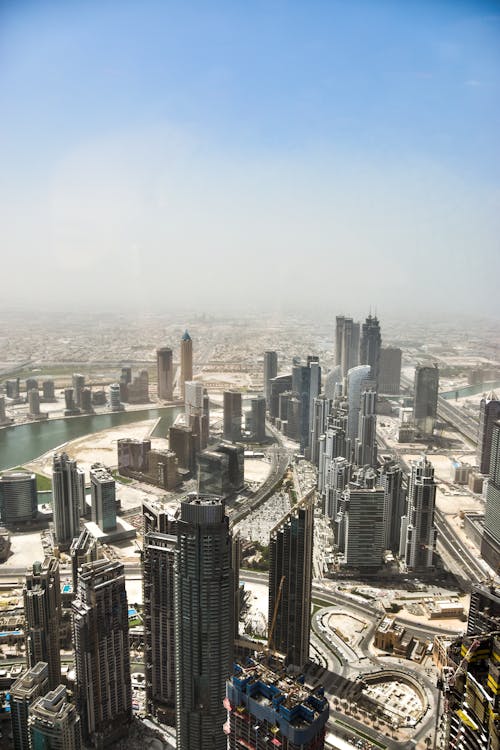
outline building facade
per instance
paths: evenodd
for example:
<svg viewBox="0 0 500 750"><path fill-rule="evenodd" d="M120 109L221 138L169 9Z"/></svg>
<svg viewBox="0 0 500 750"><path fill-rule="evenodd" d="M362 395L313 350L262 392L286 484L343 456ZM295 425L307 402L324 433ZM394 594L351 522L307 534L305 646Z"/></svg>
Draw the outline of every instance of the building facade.
<svg viewBox="0 0 500 750"><path fill-rule="evenodd" d="M187 330L186 330L181 338L180 347L180 395L182 399L184 399L185 393L185 383L188 381L192 381L193 377L193 357L192 340Z"/></svg>
<svg viewBox="0 0 500 750"><path fill-rule="evenodd" d="M173 354L171 349L166 347L156 350L157 362L157 368L158 398L162 400L171 401L173 398Z"/></svg>
<svg viewBox="0 0 500 750"><path fill-rule="evenodd" d="M277 352L268 350L264 354L264 397L266 401L267 409L270 409L271 389L271 380L277 376L278 366L278 359Z"/></svg>
<svg viewBox="0 0 500 750"><path fill-rule="evenodd" d="M82 725L82 735L85 743L102 750L127 734L132 715L128 608L123 565L117 561L100 560L83 564L79 572L77 594L72 604L72 623L77 689L77 703Z"/></svg>
<svg viewBox="0 0 500 750"><path fill-rule="evenodd" d="M20 523L28 522L35 519L38 513L36 479L35 474L21 471L13 471L0 474L0 517L2 522L7 525L13 525Z"/></svg>
<svg viewBox="0 0 500 750"><path fill-rule="evenodd" d="M92 521L98 525L101 530L106 533L111 532L116 530L116 483L106 467L101 464L93 464L90 471L91 505Z"/></svg>
<svg viewBox="0 0 500 750"><path fill-rule="evenodd" d="M79 535L80 516L85 500L85 484L84 473L77 465L76 460L70 459L66 453L54 454L53 463L53 517L55 542L60 549L68 549L74 537Z"/></svg>
<svg viewBox="0 0 500 750"><path fill-rule="evenodd" d="M23 589L23 597L26 627L26 649L29 667L32 668L39 662L47 663L49 687L53 689L61 682L60 638L61 610L61 597L59 563L55 557L46 557L43 563L35 562L27 572Z"/></svg>
<svg viewBox="0 0 500 750"><path fill-rule="evenodd" d="M416 430L424 435L432 435L436 421L439 379L439 371L437 365L431 366L416 366L415 374L414 389L414 421Z"/></svg>
<svg viewBox="0 0 500 750"><path fill-rule="evenodd" d="M402 517L401 528L401 541L400 554L404 561L407 569L415 571L423 571L433 568L437 534L434 522L436 483L434 479L434 468L425 455L421 459L413 463L408 483L408 504L407 515Z"/></svg>
<svg viewBox="0 0 500 750"><path fill-rule="evenodd" d="M226 719L226 712L222 703L225 693L225 684L231 672L232 667L234 636L234 572L231 566L232 552L232 540L223 500L212 496L193 495L181 502L181 513L177 528L177 546L175 570L176 603L175 616L176 662L177 750L226 750L227 742L223 727Z"/></svg>
<svg viewBox="0 0 500 750"><path fill-rule="evenodd" d="M53 690L39 698L32 704L29 711L30 747L34 750L81 750L80 718L74 705L66 701L66 689L63 685L59 685Z"/></svg>
<svg viewBox="0 0 500 750"><path fill-rule="evenodd" d="M14 750L31 750L30 744L28 720L29 708L36 699L46 694L49 690L48 665L43 662L38 662L10 686L10 698L12 729L14 746Z"/></svg>
<svg viewBox="0 0 500 750"><path fill-rule="evenodd" d="M362 326L360 345L360 364L366 364L370 366L371 370L370 378L375 381L378 390L380 367L380 358L382 338L381 337L380 324L377 317L370 314L366 319Z"/></svg>
<svg viewBox="0 0 500 750"><path fill-rule="evenodd" d="M500 418L500 401L494 392L490 392L480 403L479 422L478 438L477 455L480 474L489 475L492 444L493 429L495 424Z"/></svg>
<svg viewBox="0 0 500 750"><path fill-rule="evenodd" d="M274 629L270 638L273 648L284 655L286 663L302 668L309 658L312 576L313 536L313 506L312 493L310 493L293 507L270 532L269 559L269 603L268 622L270 628L274 620Z"/></svg>
<svg viewBox="0 0 500 750"><path fill-rule="evenodd" d="M242 396L241 392L233 391L224 391L223 396L223 438L231 442L236 442L241 440L242 421Z"/></svg>
<svg viewBox="0 0 500 750"><path fill-rule="evenodd" d="M493 425L488 485L486 493L486 503L483 538L481 546L481 553L486 562L497 572L500 559L500 420Z"/></svg>

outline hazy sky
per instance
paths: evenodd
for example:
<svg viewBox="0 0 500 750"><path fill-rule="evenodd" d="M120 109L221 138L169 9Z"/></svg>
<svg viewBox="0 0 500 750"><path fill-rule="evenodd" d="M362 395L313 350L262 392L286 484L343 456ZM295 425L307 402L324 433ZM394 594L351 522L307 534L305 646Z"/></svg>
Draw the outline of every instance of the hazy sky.
<svg viewBox="0 0 500 750"><path fill-rule="evenodd" d="M500 315L500 2L343 0L282 2L247 0L184 2L144 0L0 1L0 187L1 307L169 309L173 306L278 310L331 308L332 314L376 307L380 315L426 311Z"/></svg>

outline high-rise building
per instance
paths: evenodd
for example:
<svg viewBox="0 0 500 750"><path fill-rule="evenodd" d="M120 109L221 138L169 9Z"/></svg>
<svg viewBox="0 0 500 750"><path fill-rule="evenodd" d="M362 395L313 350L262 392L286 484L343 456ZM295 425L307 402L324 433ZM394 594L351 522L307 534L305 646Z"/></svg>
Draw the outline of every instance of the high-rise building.
<svg viewBox="0 0 500 750"><path fill-rule="evenodd" d="M472 635L494 631L500 631L500 587L492 583L488 584L473 584L471 590L467 629L467 635Z"/></svg>
<svg viewBox="0 0 500 750"><path fill-rule="evenodd" d="M215 494L225 498L242 489L244 485L244 448L240 445L230 445L222 443L212 448L201 452L198 457L198 489L201 494Z"/></svg>
<svg viewBox="0 0 500 750"><path fill-rule="evenodd" d="M343 496L343 507L344 523L342 527L345 535L343 546L346 566L363 569L368 568L376 568L381 566L384 547L384 489L379 485L376 471L370 467L358 469L354 478L349 484Z"/></svg>
<svg viewBox="0 0 500 750"><path fill-rule="evenodd" d="M313 690L283 672L277 673L268 666L250 659L245 666L238 663L234 665L232 675L227 683L226 705L228 712L227 730L229 750L241 750L241 748L262 748L281 747L287 750L324 750L326 725L329 717L329 704L324 695L324 689L320 687Z"/></svg>
<svg viewBox="0 0 500 750"><path fill-rule="evenodd" d="M270 393L268 409L271 419L275 419L279 417L279 398L281 394L291 391L292 385L292 375L283 375L270 379Z"/></svg>
<svg viewBox="0 0 500 750"><path fill-rule="evenodd" d="M359 415L361 403L361 393L371 384L370 375L370 365L359 365L349 370L347 374L348 421L347 424L348 437L353 441L358 437L359 423Z"/></svg>
<svg viewBox="0 0 500 750"><path fill-rule="evenodd" d="M370 365L371 371L370 378L374 380L378 387L380 367L381 337L380 325L377 317L370 314L366 319L362 326L360 345L360 364L365 364Z"/></svg>
<svg viewBox="0 0 500 750"><path fill-rule="evenodd" d="M34 378L27 378L26 381L26 392L28 395L30 390L34 389L38 390L38 381Z"/></svg>
<svg viewBox="0 0 500 750"><path fill-rule="evenodd" d="M133 377L132 381L127 386L127 393L128 403L132 404L149 402L149 374L147 369L141 369L137 375Z"/></svg>
<svg viewBox="0 0 500 750"><path fill-rule="evenodd" d="M81 407L81 392L85 386L85 376L78 373L74 373L72 377L72 385L74 393L74 399L77 407Z"/></svg>
<svg viewBox="0 0 500 750"><path fill-rule="evenodd" d="M43 662L38 662L11 685L10 692L10 699L12 730L14 745L14 750L30 750L28 719L29 708L36 699L46 694L49 689L48 676L48 665Z"/></svg>
<svg viewBox="0 0 500 750"><path fill-rule="evenodd" d="M80 410L77 406L75 402L74 395L74 388L64 388L65 406L64 416L74 416L80 414Z"/></svg>
<svg viewBox="0 0 500 750"><path fill-rule="evenodd" d="M354 322L352 318L341 316L337 316L336 321L336 360L335 364L341 367L342 378L346 376L349 370L359 365L360 327L359 322Z"/></svg>
<svg viewBox="0 0 500 750"><path fill-rule="evenodd" d="M415 372L414 399L414 417L415 427L422 435L432 435L434 428L437 415L438 385L439 387L439 371L436 363L433 367L417 365Z"/></svg>
<svg viewBox="0 0 500 750"><path fill-rule="evenodd" d="M0 396L0 425L2 425L13 422L12 421L12 419L8 418L6 414L5 403L5 398L4 396Z"/></svg>
<svg viewBox="0 0 500 750"><path fill-rule="evenodd" d="M284 655L286 663L302 669L309 658L313 549L313 508L312 493L309 493L286 514L270 532L269 559L269 625L275 620L274 630L271 636L271 643L276 650Z"/></svg>
<svg viewBox="0 0 500 750"><path fill-rule="evenodd" d="M480 473L485 474L489 474L491 454L493 429L496 421L500 420L500 401L492 390L486 397L481 400L480 405L477 455Z"/></svg>
<svg viewBox="0 0 500 750"><path fill-rule="evenodd" d="M241 441L242 413L242 396L241 392L233 391L224 391L223 396L223 439L233 442Z"/></svg>
<svg viewBox="0 0 500 750"><path fill-rule="evenodd" d="M193 359L192 340L187 330L186 330L181 338L180 349L180 394L182 399L184 399L185 393L185 383L193 380Z"/></svg>
<svg viewBox="0 0 500 750"><path fill-rule="evenodd" d="M40 396L39 392L37 388L33 388L28 391L28 407L30 416L36 418L40 416Z"/></svg>
<svg viewBox="0 0 500 750"><path fill-rule="evenodd" d="M265 424L266 410L266 401L264 397L260 396L251 397L251 421L252 437L255 442L260 443L264 442L266 439L266 428Z"/></svg>
<svg viewBox="0 0 500 750"><path fill-rule="evenodd" d="M326 397L324 393L315 398L312 406L310 444L310 461L317 466L319 465L319 441L321 436L325 434L327 427L327 420L331 406L331 400Z"/></svg>
<svg viewBox="0 0 500 750"><path fill-rule="evenodd" d="M158 398L162 400L172 401L173 396L173 354L171 349L166 347L156 350L157 362Z"/></svg>
<svg viewBox="0 0 500 750"><path fill-rule="evenodd" d="M278 357L276 351L267 350L269 351L264 352L264 395L266 402L267 409L270 410L271 396L271 380L277 376L278 364Z"/></svg>
<svg viewBox="0 0 500 750"><path fill-rule="evenodd" d="M177 750L226 750L227 742L223 727L226 719L226 712L222 702L225 694L225 684L232 670L234 631L234 573L231 566L232 542L223 500L212 496L193 495L181 502L181 515L177 527L177 558L175 570L176 599L175 620L176 653Z"/></svg>
<svg viewBox="0 0 500 750"><path fill-rule="evenodd" d="M81 750L80 718L74 705L66 701L66 689L64 685L59 685L44 696L36 699L29 709L30 749L35 750Z"/></svg>
<svg viewBox="0 0 500 750"><path fill-rule="evenodd" d="M401 527L401 520L405 511L405 503L406 497L403 485L403 473L401 468L394 460L389 460L384 462L379 470L380 485L384 488L384 549L391 549L396 555L399 551Z"/></svg>
<svg viewBox="0 0 500 750"><path fill-rule="evenodd" d="M95 537L90 532L87 528L84 528L79 536L73 540L70 549L72 576L72 581L73 591L76 595L78 584L78 572L80 568L84 563L88 563L100 559L104 556L104 549Z"/></svg>
<svg viewBox="0 0 500 750"><path fill-rule="evenodd" d="M123 476L128 476L129 472L147 473L149 466L149 454L151 450L151 440L147 439L143 440L128 438L121 438L117 440L118 467L119 473Z"/></svg>
<svg viewBox="0 0 500 750"><path fill-rule="evenodd" d="M494 570L498 569L500 558L500 420L493 425L491 444L491 448L488 485L486 495L486 505L484 521L484 530L481 548L481 554L485 560Z"/></svg>
<svg viewBox="0 0 500 750"><path fill-rule="evenodd" d="M92 511L91 517L93 522L97 524L104 533L111 532L116 530L116 483L106 467L98 463L91 466L90 473L91 505Z"/></svg>
<svg viewBox="0 0 500 750"><path fill-rule="evenodd" d="M380 394L396 395L400 393L401 368L402 364L402 352L400 348L386 347L382 347L380 351L378 388Z"/></svg>
<svg viewBox="0 0 500 750"><path fill-rule="evenodd" d="M5 382L6 396L11 399L15 400L19 399L20 393L20 381L19 377L14 379L10 379Z"/></svg>
<svg viewBox="0 0 500 750"><path fill-rule="evenodd" d="M376 435L377 417L376 413L377 397L377 393L372 390L367 390L362 392L360 404L358 431L358 437L355 442L355 463L359 466L370 466L376 469L377 463L377 452Z"/></svg>
<svg viewBox="0 0 500 750"><path fill-rule="evenodd" d="M179 468L192 472L195 470L196 443L192 428L184 425L174 425L169 428L169 447L177 456Z"/></svg>
<svg viewBox="0 0 500 750"><path fill-rule="evenodd" d="M80 715L84 742L98 748L106 748L121 737L126 736L132 716L128 608L123 565L117 561L100 560L83 564L79 572L77 595L72 604L72 621L75 658L78 710Z"/></svg>
<svg viewBox="0 0 500 750"><path fill-rule="evenodd" d="M443 748L461 748L469 750L490 750L500 747L500 631L488 632L490 633L460 637L448 647L446 656L448 665L445 669L441 682L447 709L443 716Z"/></svg>
<svg viewBox="0 0 500 750"><path fill-rule="evenodd" d="M424 454L422 458L412 464L410 476L408 482L408 504L407 515L403 516L401 523L401 536L400 555L404 560L406 568L414 571L425 570L433 567L437 533L434 521L436 486L433 467Z"/></svg>
<svg viewBox="0 0 500 750"><path fill-rule="evenodd" d="M55 542L60 549L68 549L74 537L79 535L80 517L81 510L84 506L85 499L85 480L83 470L78 467L76 460L70 459L66 453L54 454L53 461L53 510Z"/></svg>
<svg viewBox="0 0 500 750"><path fill-rule="evenodd" d="M352 469L352 465L345 457L339 456L329 460L326 468L326 472L324 492L324 504L325 514L335 523L340 507L340 500L351 479Z"/></svg>
<svg viewBox="0 0 500 750"><path fill-rule="evenodd" d="M161 722L175 726L175 618L174 595L174 569L176 542L175 521L169 519L167 523L168 533L153 531L146 533L144 537L143 564L143 586L146 695L146 709ZM162 514L166 521L167 515Z"/></svg>
<svg viewBox="0 0 500 750"><path fill-rule="evenodd" d="M35 474L22 471L13 471L0 474L0 517L2 522L7 525L15 525L19 523L28 522L36 518L38 512L36 479Z"/></svg>
<svg viewBox="0 0 500 750"><path fill-rule="evenodd" d="M54 382L51 378L42 382L42 386L43 402L53 402L56 400L55 395L55 389Z"/></svg>
<svg viewBox="0 0 500 750"><path fill-rule="evenodd" d="M23 592L24 607L26 624L26 648L29 667L33 667L39 662L44 662L48 664L49 687L53 688L57 686L61 679L60 640L61 600L59 565L58 559L51 557L46 557L43 563L35 562L27 572Z"/></svg>
<svg viewBox="0 0 500 750"><path fill-rule="evenodd" d="M123 410L123 405L121 402L121 396L120 385L117 383L113 383L109 385L109 401L111 412L119 411Z"/></svg>

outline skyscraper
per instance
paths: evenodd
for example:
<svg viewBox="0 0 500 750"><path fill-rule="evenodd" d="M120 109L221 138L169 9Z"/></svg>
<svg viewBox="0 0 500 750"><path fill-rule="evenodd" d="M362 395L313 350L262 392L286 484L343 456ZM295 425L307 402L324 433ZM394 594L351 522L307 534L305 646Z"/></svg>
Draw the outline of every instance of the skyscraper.
<svg viewBox="0 0 500 750"><path fill-rule="evenodd" d="M173 397L173 354L170 348L165 347L156 350L157 362L158 398L164 400L171 401Z"/></svg>
<svg viewBox="0 0 500 750"><path fill-rule="evenodd" d="M38 389L32 388L28 393L29 415L36 418L41 416L40 407L40 395Z"/></svg>
<svg viewBox="0 0 500 750"><path fill-rule="evenodd" d="M386 347L382 347L380 351L378 389L380 394L399 394L400 390L401 369L402 361L402 352L400 348Z"/></svg>
<svg viewBox="0 0 500 750"><path fill-rule="evenodd" d="M107 469L101 464L97 463L92 465L90 472L91 502L92 512L92 521L97 524L102 531L106 533L116 530L116 482Z"/></svg>
<svg viewBox="0 0 500 750"><path fill-rule="evenodd" d="M224 391L223 396L223 439L233 442L241 440L242 412L242 396L241 392L233 391Z"/></svg>
<svg viewBox="0 0 500 750"><path fill-rule="evenodd" d="M477 454L479 467L479 471L483 474L488 474L490 467L493 428L496 421L500 419L500 401L492 390L480 403L479 424Z"/></svg>
<svg viewBox="0 0 500 750"><path fill-rule="evenodd" d="M44 662L48 664L48 670L49 688L57 687L61 679L60 640L61 600L59 565L58 559L51 557L46 557L43 563L35 562L27 572L23 592L23 596L26 626L26 648L29 667L33 667L39 662Z"/></svg>
<svg viewBox="0 0 500 750"><path fill-rule="evenodd" d="M289 675L273 671L270 667L250 659L245 666L235 663L231 677L228 681L226 704L228 711L228 750L241 750L241 748L260 748L282 747L287 750L323 750L324 746L325 730L329 715L329 707L323 688L309 689Z"/></svg>
<svg viewBox="0 0 500 750"><path fill-rule="evenodd" d="M366 364L370 365L371 371L371 378L378 386L380 366L381 340L381 336L380 325L377 317L370 314L366 319L362 326L360 345L360 364Z"/></svg>
<svg viewBox="0 0 500 750"><path fill-rule="evenodd" d="M180 392L181 398L184 398L185 392L185 385L186 381L193 381L193 363L192 340L187 330L186 330L181 338L180 351Z"/></svg>
<svg viewBox="0 0 500 750"><path fill-rule="evenodd" d="M74 373L72 377L72 385L74 393L74 397L77 408L81 406L81 392L85 386L85 376L78 373Z"/></svg>
<svg viewBox="0 0 500 750"><path fill-rule="evenodd" d="M391 549L395 554L399 552L401 526L401 520L405 510L405 492L403 486L403 473L400 466L394 461L390 460L384 462L379 471L380 484L384 490L384 549Z"/></svg>
<svg viewBox="0 0 500 750"><path fill-rule="evenodd" d="M159 529L146 533L144 537L143 566L144 635L145 647L146 704L147 711L163 723L175 726L175 618L174 595L174 569L176 542L175 521L163 514L165 533Z"/></svg>
<svg viewBox="0 0 500 750"><path fill-rule="evenodd" d="M48 678L48 665L43 662L38 662L11 685L10 692L11 719L14 744L14 750L30 750L28 719L29 708L36 699L46 693L49 689Z"/></svg>
<svg viewBox="0 0 500 750"><path fill-rule="evenodd" d="M361 397L358 430L358 437L355 442L355 463L359 466L370 466L374 468L377 466L377 454L376 433L377 417L376 413L377 393L371 390L367 390L362 393Z"/></svg>
<svg viewBox="0 0 500 750"><path fill-rule="evenodd" d="M414 571L425 570L433 567L437 533L434 521L436 486L434 478L434 468L425 455L412 464L408 485L408 504L407 515L402 517L400 556L404 559L406 568Z"/></svg>
<svg viewBox="0 0 500 750"><path fill-rule="evenodd" d="M359 423L359 416L361 401L361 396L363 389L367 388L370 382L370 365L359 365L349 370L347 374L348 421L347 426L348 437L353 441L358 437Z"/></svg>
<svg viewBox="0 0 500 750"><path fill-rule="evenodd" d="M343 512L345 516L345 540L343 545L346 565L356 568L375 568L381 566L384 546L384 489L379 485L376 472L372 467L359 469L344 494Z"/></svg>
<svg viewBox="0 0 500 750"><path fill-rule="evenodd" d="M39 698L31 705L28 718L32 750L80 750L81 746L80 723L80 718L74 705L66 701L66 689L63 685L59 685L53 690Z"/></svg>
<svg viewBox="0 0 500 750"><path fill-rule="evenodd" d="M266 402L267 409L270 409L271 385L270 381L277 376L278 362L277 352L273 351L266 351L264 354L264 395Z"/></svg>
<svg viewBox="0 0 500 750"><path fill-rule="evenodd" d="M214 496L191 495L181 503L181 515L177 527L177 557L175 571L176 598L175 625L176 646L177 750L226 750L227 742L223 729L226 713L222 703L225 693L225 683L230 674L232 666L234 629L234 575L231 565L232 541L223 501Z"/></svg>
<svg viewBox="0 0 500 750"><path fill-rule="evenodd" d="M491 444L491 450L489 472L489 478L486 497L486 505L484 521L484 530L481 548L481 553L486 562L495 570L497 570L500 558L500 420L493 425Z"/></svg>
<svg viewBox="0 0 500 750"><path fill-rule="evenodd" d="M492 584L472 584L467 627L467 635L475 635L481 633L487 633L493 631L500 631L500 587Z"/></svg>
<svg viewBox="0 0 500 750"><path fill-rule="evenodd" d="M264 397L260 396L254 396L251 400L251 420L253 440L259 443L264 442L266 438L266 428L265 424L266 410L266 402Z"/></svg>
<svg viewBox="0 0 500 750"><path fill-rule="evenodd" d="M360 327L359 322L354 322L352 318L341 316L337 316L336 321L336 359L335 364L341 367L342 377L345 377L350 369L359 365Z"/></svg>
<svg viewBox="0 0 500 750"><path fill-rule="evenodd" d="M109 387L109 402L111 411L119 411L123 410L123 406L121 402L121 394L120 385L117 383L112 383Z"/></svg>
<svg viewBox="0 0 500 750"><path fill-rule="evenodd" d="M434 428L437 415L437 407L439 376L439 371L436 363L433 367L418 365L415 370L414 401L414 416L415 428L424 435L432 435Z"/></svg>
<svg viewBox="0 0 500 750"><path fill-rule="evenodd" d="M70 459L66 453L54 454L53 461L53 503L54 535L56 543L60 549L68 549L74 537L79 535L80 510L83 508L85 492L84 473L77 465L76 460Z"/></svg>
<svg viewBox="0 0 500 750"><path fill-rule="evenodd" d="M269 559L269 614L268 621L271 627L277 605L274 630L271 636L271 642L276 650L285 655L285 662L301 669L309 659L313 547L313 506L312 493L309 493L286 514L270 532Z"/></svg>
<svg viewBox="0 0 500 750"><path fill-rule="evenodd" d="M72 622L77 688L77 703L82 725L82 733L85 743L100 749L105 748L113 742L126 735L132 715L131 696L128 608L123 565L117 561L100 560L83 564L79 573L77 595L72 604Z"/></svg>
<svg viewBox="0 0 500 750"><path fill-rule="evenodd" d="M36 518L38 512L36 480L35 474L22 471L13 471L0 474L0 517L3 523L8 525L30 521Z"/></svg>

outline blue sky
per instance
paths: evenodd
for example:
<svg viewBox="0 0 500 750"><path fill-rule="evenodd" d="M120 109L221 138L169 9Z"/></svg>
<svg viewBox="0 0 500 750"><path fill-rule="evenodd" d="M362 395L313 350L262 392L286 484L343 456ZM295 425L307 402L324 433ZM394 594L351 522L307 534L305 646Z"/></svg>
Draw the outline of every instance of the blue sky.
<svg viewBox="0 0 500 750"><path fill-rule="evenodd" d="M5 304L39 304L39 276L45 272L52 306L123 305L124 298L142 308L162 296L169 276L187 273L192 299L200 306L310 307L331 298L333 309L364 310L369 303L391 315L412 301L416 315L423 310L499 314L497 286L500 264L500 2L359 2L166 2L162 1L3 2L0 11L0 195L4 215L0 237L3 254L29 259L37 284L25 280L6 291ZM164 297L165 306L182 304L186 287L175 283Z"/></svg>

